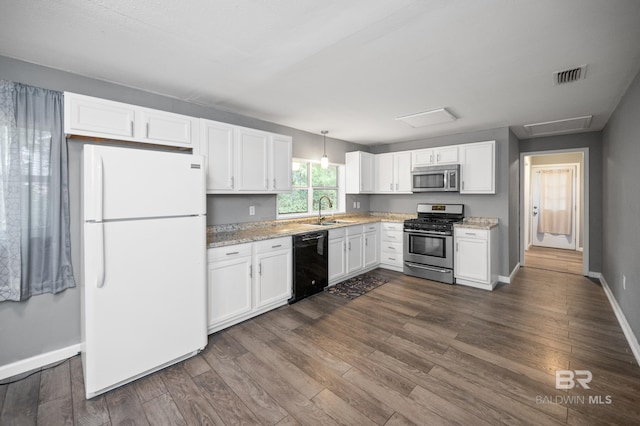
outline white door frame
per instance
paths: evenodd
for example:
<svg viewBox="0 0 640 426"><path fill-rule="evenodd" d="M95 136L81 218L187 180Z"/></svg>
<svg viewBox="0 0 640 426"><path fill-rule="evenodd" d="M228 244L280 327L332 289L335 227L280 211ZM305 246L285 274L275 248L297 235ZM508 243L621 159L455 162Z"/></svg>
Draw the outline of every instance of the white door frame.
<svg viewBox="0 0 640 426"><path fill-rule="evenodd" d="M583 229L583 237L582 241L583 251L583 276L589 276L589 255L590 251L589 218L589 148L576 148L572 149L550 150L541 151L525 152L520 152L520 192L519 196L520 212L520 265L525 267L525 242L529 240L525 238L525 215L529 213L529 209L524 206L525 193L524 176L526 167L524 161L525 157L531 156L557 154L564 153L582 153L584 166L582 170L584 184L581 189L580 196L583 200L584 206L584 214L582 223Z"/></svg>
<svg viewBox="0 0 640 426"><path fill-rule="evenodd" d="M568 168L572 169L572 234L575 248L570 250L579 251L580 244L582 243L579 237L579 227L581 224L579 211L580 201L581 198L579 193L581 189L580 178L581 169L579 163L559 163L555 164L549 164L535 165L531 166L531 175L542 169L564 169ZM533 226L534 218L529 219L530 234L529 236L531 245L533 245L534 235L534 224ZM533 187L533 179L530 179L529 184L529 193L531 194ZM525 185L525 192L527 189ZM530 209L530 216L532 213ZM532 201L530 196L530 201Z"/></svg>

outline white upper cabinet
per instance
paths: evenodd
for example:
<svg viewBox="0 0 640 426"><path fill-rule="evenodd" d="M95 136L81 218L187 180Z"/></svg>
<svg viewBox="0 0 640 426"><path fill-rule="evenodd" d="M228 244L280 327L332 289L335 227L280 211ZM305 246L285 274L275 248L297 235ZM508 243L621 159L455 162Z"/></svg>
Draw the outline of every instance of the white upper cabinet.
<svg viewBox="0 0 640 426"><path fill-rule="evenodd" d="M65 91L65 134L129 141L134 141L173 146L192 148L196 147L198 142L198 119L173 113L162 111L71 93Z"/></svg>
<svg viewBox="0 0 640 426"><path fill-rule="evenodd" d="M407 193L411 192L411 152L399 152L395 153L375 154L375 193L399 193L403 192Z"/></svg>
<svg viewBox="0 0 640 426"><path fill-rule="evenodd" d="M368 193L374 192L374 154L358 151L353 152L349 152L345 154L346 172L346 192L351 194Z"/></svg>
<svg viewBox="0 0 640 426"><path fill-rule="evenodd" d="M149 109L140 108L140 119L136 121L136 125L141 128L136 129L136 134L140 135L140 139L152 143L191 146L196 146L198 139L198 119L182 115Z"/></svg>
<svg viewBox="0 0 640 426"><path fill-rule="evenodd" d="M391 152L386 154L379 154L375 155L375 192L377 193L394 192L394 156Z"/></svg>
<svg viewBox="0 0 640 426"><path fill-rule="evenodd" d="M445 147L441 147L428 149L423 149L411 151L412 157L412 166L415 167L448 164L455 164L459 162L459 146L449 146Z"/></svg>
<svg viewBox="0 0 640 426"><path fill-rule="evenodd" d="M238 179L238 190L243 191L268 191L269 187L268 164L268 153L269 135L264 132L243 128L237 128L237 146L236 167Z"/></svg>
<svg viewBox="0 0 640 426"><path fill-rule="evenodd" d="M209 120L202 119L200 122L200 130L201 134L198 154L205 156L206 172L206 188L207 192L229 192L234 190L234 130L234 126Z"/></svg>
<svg viewBox="0 0 640 426"><path fill-rule="evenodd" d="M460 194L495 194L495 141L486 141L477 143L467 144L460 146L461 159L460 160L461 167Z"/></svg>
<svg viewBox="0 0 640 426"><path fill-rule="evenodd" d="M292 137L239 127L224 123L200 119L200 141L199 148L193 151L205 156L207 175L207 193L215 194L228 193L270 193L291 191L291 185Z"/></svg>
<svg viewBox="0 0 640 426"><path fill-rule="evenodd" d="M65 133L70 134L111 138L124 138L130 141L134 136L134 127L136 116L136 107L131 105L65 92L64 96L65 114L64 121Z"/></svg>
<svg viewBox="0 0 640 426"><path fill-rule="evenodd" d="M292 138L288 136L280 135L273 135L271 143L270 165L271 175L271 180L270 182L272 191L279 192L284 192L291 191L292 187Z"/></svg>

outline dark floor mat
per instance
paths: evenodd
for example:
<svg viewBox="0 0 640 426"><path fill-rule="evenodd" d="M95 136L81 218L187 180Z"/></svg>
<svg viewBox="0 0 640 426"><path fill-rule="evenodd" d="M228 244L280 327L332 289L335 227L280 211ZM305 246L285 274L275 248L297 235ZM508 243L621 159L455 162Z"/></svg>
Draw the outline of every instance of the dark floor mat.
<svg viewBox="0 0 640 426"><path fill-rule="evenodd" d="M387 280L372 274L363 274L347 280L346 280L335 285L336 286L329 287L328 292L334 294L350 299L354 299L388 282Z"/></svg>

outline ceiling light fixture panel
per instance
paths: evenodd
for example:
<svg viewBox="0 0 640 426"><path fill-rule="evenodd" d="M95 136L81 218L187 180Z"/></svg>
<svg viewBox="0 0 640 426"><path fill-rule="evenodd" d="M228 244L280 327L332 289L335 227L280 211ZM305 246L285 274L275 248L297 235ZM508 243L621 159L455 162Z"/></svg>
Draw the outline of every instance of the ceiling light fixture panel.
<svg viewBox="0 0 640 426"><path fill-rule="evenodd" d="M592 115L580 117L530 124L527 124L523 126L530 136L538 136L571 132L589 129L591 123Z"/></svg>
<svg viewBox="0 0 640 426"><path fill-rule="evenodd" d="M398 121L401 121L414 128L418 128L455 121L458 118L445 108L441 108L422 112L394 118Z"/></svg>

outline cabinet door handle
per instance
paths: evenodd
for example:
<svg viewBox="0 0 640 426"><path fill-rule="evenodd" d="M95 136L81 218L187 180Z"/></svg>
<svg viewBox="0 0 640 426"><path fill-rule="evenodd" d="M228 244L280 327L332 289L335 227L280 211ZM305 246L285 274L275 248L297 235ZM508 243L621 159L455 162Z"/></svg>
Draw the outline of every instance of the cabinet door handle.
<svg viewBox="0 0 640 426"><path fill-rule="evenodd" d="M253 269L252 265L248 265L250 266L249 271L249 277L252 278L253 276Z"/></svg>
<svg viewBox="0 0 640 426"><path fill-rule="evenodd" d="M461 189L464 190L464 181L462 181L462 184Z"/></svg>
<svg viewBox="0 0 640 426"><path fill-rule="evenodd" d="M430 154L430 158L429 162L432 163L433 163L433 154Z"/></svg>
<svg viewBox="0 0 640 426"><path fill-rule="evenodd" d="M275 189L277 187L276 183L276 179L274 177L273 182L273 188Z"/></svg>
<svg viewBox="0 0 640 426"><path fill-rule="evenodd" d="M268 179L265 179L265 188L268 189Z"/></svg>
<svg viewBox="0 0 640 426"><path fill-rule="evenodd" d="M259 266L258 270L259 268L259 275L262 275L262 269L261 264L260 262L258 266Z"/></svg>
<svg viewBox="0 0 640 426"><path fill-rule="evenodd" d="M395 250L395 248L391 246L388 246L388 250L389 249Z"/></svg>
<svg viewBox="0 0 640 426"><path fill-rule="evenodd" d="M234 187L234 178L235 177L231 176L230 181L230 186L232 190Z"/></svg>
<svg viewBox="0 0 640 426"><path fill-rule="evenodd" d="M396 190L400 189L399 188L399 184L397 182L396 184Z"/></svg>
<svg viewBox="0 0 640 426"><path fill-rule="evenodd" d="M277 248L282 247L282 244L277 244L279 245L274 245L270 248Z"/></svg>
<svg viewBox="0 0 640 426"><path fill-rule="evenodd" d="M456 243L456 252L460 251L459 250L459 243Z"/></svg>
<svg viewBox="0 0 640 426"><path fill-rule="evenodd" d="M146 126L146 137L148 140L149 136L149 124L147 121Z"/></svg>
<svg viewBox="0 0 640 426"><path fill-rule="evenodd" d="M390 190L393 190L393 183L390 183Z"/></svg>
<svg viewBox="0 0 640 426"><path fill-rule="evenodd" d="M389 260L395 261L396 259L397 258L393 258L389 257Z"/></svg>
<svg viewBox="0 0 640 426"><path fill-rule="evenodd" d="M134 135L134 122L132 119L130 122L130 136L133 137Z"/></svg>
<svg viewBox="0 0 640 426"><path fill-rule="evenodd" d="M465 235L473 235L473 236L477 235L476 233L466 232L465 231Z"/></svg>
<svg viewBox="0 0 640 426"><path fill-rule="evenodd" d="M237 251L234 252L230 252L226 253L227 256L234 255L236 255L240 253Z"/></svg>
<svg viewBox="0 0 640 426"><path fill-rule="evenodd" d="M351 242L348 242L348 250L351 251Z"/></svg>
<svg viewBox="0 0 640 426"><path fill-rule="evenodd" d="M437 160L439 163L440 159L440 154L437 154Z"/></svg>
<svg viewBox="0 0 640 426"><path fill-rule="evenodd" d="M368 238L365 238L365 246L368 246Z"/></svg>

